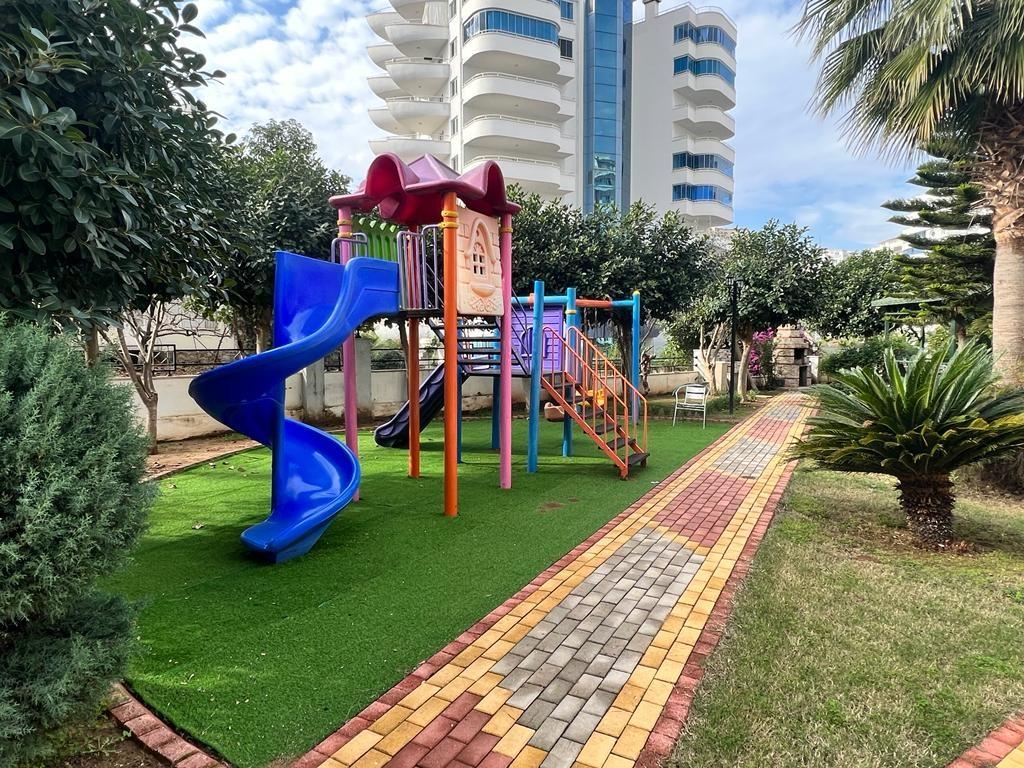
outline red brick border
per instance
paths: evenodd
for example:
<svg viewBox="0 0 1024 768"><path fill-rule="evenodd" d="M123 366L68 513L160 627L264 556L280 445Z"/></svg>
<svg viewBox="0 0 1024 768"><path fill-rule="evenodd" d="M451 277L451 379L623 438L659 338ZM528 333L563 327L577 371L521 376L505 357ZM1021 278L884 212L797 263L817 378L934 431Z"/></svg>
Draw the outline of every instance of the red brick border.
<svg viewBox="0 0 1024 768"><path fill-rule="evenodd" d="M112 702L109 711L110 715L139 742L149 750L176 768L227 768L224 764L181 736L162 721L150 710L122 686L118 683L111 693Z"/></svg>
<svg viewBox="0 0 1024 768"><path fill-rule="evenodd" d="M1014 718L1010 718L1001 726L992 732L976 746L971 748L961 756L949 764L948 768L990 768L996 765L1017 748L1024 744L1024 716Z"/></svg>

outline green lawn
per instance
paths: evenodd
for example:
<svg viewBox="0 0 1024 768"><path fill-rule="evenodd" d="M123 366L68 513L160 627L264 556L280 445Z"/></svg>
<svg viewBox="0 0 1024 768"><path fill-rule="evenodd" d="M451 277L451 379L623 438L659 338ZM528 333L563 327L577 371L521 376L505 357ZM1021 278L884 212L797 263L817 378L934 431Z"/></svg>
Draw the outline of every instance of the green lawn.
<svg viewBox="0 0 1024 768"><path fill-rule="evenodd" d="M269 502L269 455L264 449L241 454L167 478L132 566L110 579L110 586L143 603L138 630L142 648L130 670L129 682L156 710L242 768L265 765L275 758L303 753L410 671L416 664L446 644L726 430L726 425L651 424L649 467L624 483L613 466L585 439L578 440L578 458L560 458L560 425L542 423L541 472L527 476L523 456L516 456L512 491L497 490L497 457L490 449L490 420L467 420L464 429L465 463L460 472L461 516L448 520L441 515L441 430L433 424L425 433L423 479L406 478L407 452L376 448L369 433L363 433L363 501L344 510L309 555L279 566L266 566L249 559L238 539L241 529L265 516ZM525 421L516 421L515 446L525 446Z"/></svg>
<svg viewBox="0 0 1024 768"><path fill-rule="evenodd" d="M671 766L749 766L944 767L1010 714L1024 709L1024 503L964 494L957 507L959 536L974 544L971 555L925 554L909 548L892 485L883 479L801 469L795 475L784 509L764 540L723 642L711 660Z"/></svg>

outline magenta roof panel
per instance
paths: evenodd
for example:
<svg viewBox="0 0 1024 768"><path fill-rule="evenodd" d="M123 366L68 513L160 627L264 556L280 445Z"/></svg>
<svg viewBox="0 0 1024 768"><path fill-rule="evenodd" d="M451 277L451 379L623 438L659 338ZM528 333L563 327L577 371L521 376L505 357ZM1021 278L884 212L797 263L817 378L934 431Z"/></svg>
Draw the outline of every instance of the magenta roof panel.
<svg viewBox="0 0 1024 768"><path fill-rule="evenodd" d="M469 209L495 217L505 213L515 214L520 207L507 199L505 182L500 167L494 161L487 161L461 175L432 155L425 155L406 165L397 155L387 153L378 156L371 163L366 177L355 193L331 197L330 204L336 208L349 207L355 211L366 212L377 206L382 217L394 222L407 225L434 224L440 222L444 195L454 191Z"/></svg>

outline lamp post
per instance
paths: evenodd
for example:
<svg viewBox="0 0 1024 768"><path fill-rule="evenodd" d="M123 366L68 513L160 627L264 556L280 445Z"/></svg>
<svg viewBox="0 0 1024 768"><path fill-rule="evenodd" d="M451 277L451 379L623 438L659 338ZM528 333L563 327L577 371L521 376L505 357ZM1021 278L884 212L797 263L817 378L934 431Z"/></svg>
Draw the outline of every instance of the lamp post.
<svg viewBox="0 0 1024 768"><path fill-rule="evenodd" d="M727 280L730 292L730 329L731 333L729 371L729 413L734 414L736 388L735 367L737 332L738 299L743 279L730 277Z"/></svg>

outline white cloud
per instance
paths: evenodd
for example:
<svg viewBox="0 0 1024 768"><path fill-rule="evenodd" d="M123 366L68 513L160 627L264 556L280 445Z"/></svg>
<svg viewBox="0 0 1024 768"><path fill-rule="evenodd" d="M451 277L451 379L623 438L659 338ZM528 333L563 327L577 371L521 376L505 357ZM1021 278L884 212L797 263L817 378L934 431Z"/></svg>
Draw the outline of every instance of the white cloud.
<svg viewBox="0 0 1024 768"><path fill-rule="evenodd" d="M738 23L737 125L736 210L738 225L758 226L770 217L805 224L824 246L864 247L894 234L898 228L885 222L886 214L878 205L884 200L904 193L910 165L895 169L874 156L858 157L845 146L836 119L821 120L808 109L818 68L810 62L808 49L789 34L799 12L795 0L716 0ZM229 129L243 133L253 122L294 117L312 130L326 161L359 181L372 157L367 141L380 133L367 117L366 107L376 101L365 80L377 70L364 51L376 39L363 18L368 11L384 4L379 0L201 0L198 24L208 36L195 46L208 55L210 67L226 70L228 77L203 95L212 107L226 116ZM643 13L637 2L635 17Z"/></svg>

